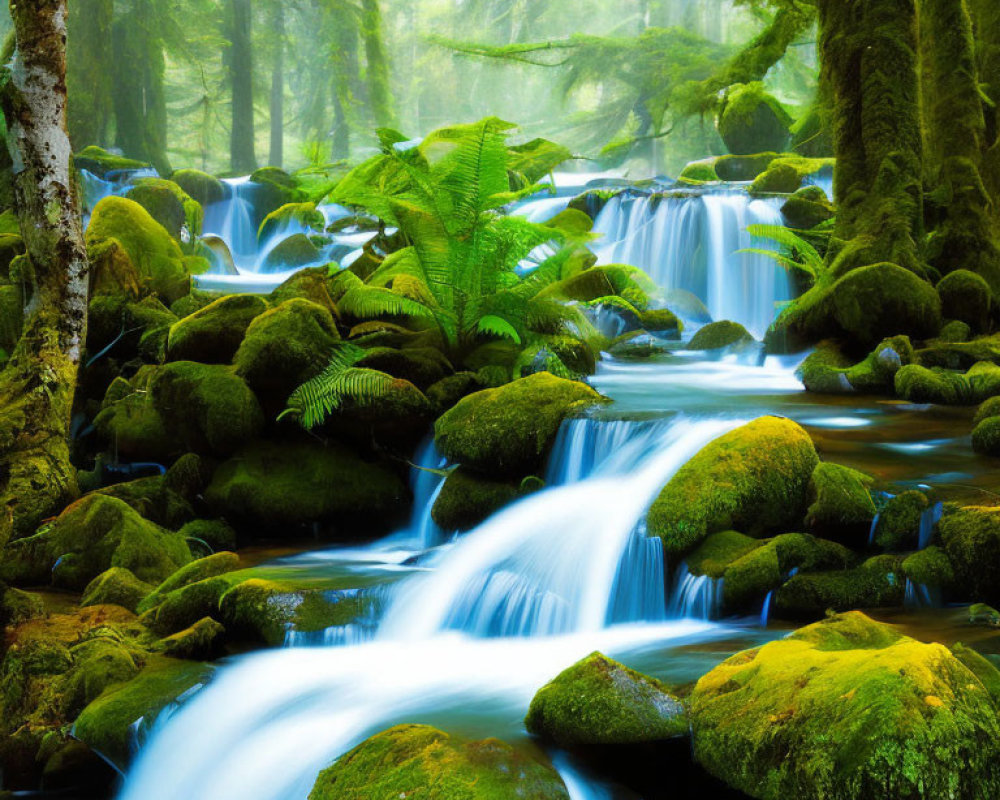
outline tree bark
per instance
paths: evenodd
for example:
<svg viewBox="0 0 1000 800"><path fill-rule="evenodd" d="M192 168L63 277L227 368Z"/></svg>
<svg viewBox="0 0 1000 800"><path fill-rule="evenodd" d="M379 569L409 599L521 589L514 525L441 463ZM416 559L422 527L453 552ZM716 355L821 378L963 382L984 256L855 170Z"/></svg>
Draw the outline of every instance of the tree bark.
<svg viewBox="0 0 1000 800"><path fill-rule="evenodd" d="M284 156L284 91L285 87L284 76L285 36L285 12L283 3L277 3L275 9L274 29L275 43L275 52L273 68L270 101L270 150L269 161L271 165L279 167L283 166Z"/></svg>
<svg viewBox="0 0 1000 800"><path fill-rule="evenodd" d="M246 174L254 171L257 167L255 151L253 82L252 14L250 0L230 0L230 35L231 51L229 55L229 70L232 92L231 168L237 173Z"/></svg>
<svg viewBox="0 0 1000 800"><path fill-rule="evenodd" d="M66 0L11 0L10 8L16 30L17 52L7 74L2 99L15 171L15 204L30 263L24 271L28 296L24 331L6 370L0 376L0 543L32 533L42 519L56 512L77 494L76 474L69 457L69 429L75 385L86 334L88 291L88 263L71 175L71 149L66 124Z"/></svg>
<svg viewBox="0 0 1000 800"><path fill-rule="evenodd" d="M362 30L365 45L367 85L370 105L375 124L380 127L388 127L395 124L390 78L389 63L384 44L382 18L378 0L362 0L363 17Z"/></svg>

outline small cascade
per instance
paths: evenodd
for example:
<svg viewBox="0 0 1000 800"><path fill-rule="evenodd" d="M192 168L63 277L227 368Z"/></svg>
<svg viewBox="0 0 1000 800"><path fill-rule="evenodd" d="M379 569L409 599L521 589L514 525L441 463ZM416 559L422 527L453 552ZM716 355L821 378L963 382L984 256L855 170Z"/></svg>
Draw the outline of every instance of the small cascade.
<svg viewBox="0 0 1000 800"><path fill-rule="evenodd" d="M117 170L108 172L103 178L96 175L85 169L78 170L82 188L83 212L83 227L86 229L93 211L97 204L106 197L115 196L123 196L131 190L137 181L143 178L153 178L158 177L158 173L152 168Z"/></svg>
<svg viewBox="0 0 1000 800"><path fill-rule="evenodd" d="M568 419L561 427L551 453L545 478L548 485L563 485L575 483L597 474L612 476L627 471L629 465L647 459L661 445L673 422L661 419L651 420L606 420L595 418Z"/></svg>
<svg viewBox="0 0 1000 800"><path fill-rule="evenodd" d="M222 239L228 247L236 264L240 266L256 263L258 255L258 249L256 217L254 198L260 187L251 181L249 177L223 180L223 184L226 194L222 200L208 205L205 209L203 229L205 234L212 234Z"/></svg>
<svg viewBox="0 0 1000 800"><path fill-rule="evenodd" d="M429 437L418 450L415 463L411 471L410 483L413 496L413 509L409 530L409 536L420 549L428 549L442 543L446 538L446 533L434 521L431 512L447 478L437 472L447 466L447 459L440 454L435 445L433 437Z"/></svg>
<svg viewBox="0 0 1000 800"><path fill-rule="evenodd" d="M655 570L662 570L662 562L649 547L632 545L643 533L639 522L660 488L707 443L739 425L736 421L714 420L694 422L680 421L668 428L651 455L614 476L607 466L588 480L542 491L501 512L462 539L454 549L442 554L433 571L406 582L385 615L379 637L419 639L448 631L459 631L478 637L538 636L600 630L618 613L644 613L651 605L643 590L655 582ZM624 570L633 578L629 581L618 580ZM642 621L642 617L617 621Z"/></svg>
<svg viewBox="0 0 1000 800"><path fill-rule="evenodd" d="M774 594L774 590L770 590L767 594L763 603L760 620L761 627L766 628L769 622L770 611Z"/></svg>
<svg viewBox="0 0 1000 800"><path fill-rule="evenodd" d="M691 573L686 562L682 562L676 572L668 608L668 618L709 620L718 617L722 607L724 584L723 579L714 579L706 575L696 576Z"/></svg>
<svg viewBox="0 0 1000 800"><path fill-rule="evenodd" d="M940 502L933 503L922 513L919 526L918 547L921 551L925 549L931 544L935 528L942 518L944 505Z"/></svg>
<svg viewBox="0 0 1000 800"><path fill-rule="evenodd" d="M941 591L939 587L933 587L907 579L905 585L904 604L905 608L912 610L941 608L943 604Z"/></svg>
<svg viewBox="0 0 1000 800"><path fill-rule="evenodd" d="M571 800L614 800L615 794L611 789L595 779L592 775L585 773L570 757L562 752L552 758L552 764L562 779Z"/></svg>
<svg viewBox="0 0 1000 800"><path fill-rule="evenodd" d="M742 189L726 188L679 196L664 196L623 193L611 199L598 216L593 230L604 237L594 248L601 264L626 263L642 268L665 290L684 290L702 299L714 320L736 320L761 339L783 304L793 298L793 288L787 272L766 255L738 252L749 248L773 249L773 245L749 235L746 227L756 224L782 225L778 201L753 199Z"/></svg>

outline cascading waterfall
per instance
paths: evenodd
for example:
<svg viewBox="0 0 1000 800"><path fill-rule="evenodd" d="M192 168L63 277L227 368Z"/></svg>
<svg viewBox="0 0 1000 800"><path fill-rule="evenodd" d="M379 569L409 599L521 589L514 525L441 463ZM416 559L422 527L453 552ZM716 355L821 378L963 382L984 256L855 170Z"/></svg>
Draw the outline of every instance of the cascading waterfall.
<svg viewBox="0 0 1000 800"><path fill-rule="evenodd" d="M433 437L429 437L419 448L410 481L414 500L412 517L407 537L422 549L428 549L443 542L447 534L434 522L431 511L445 483L445 477L438 472L447 465L447 459L440 454L435 445Z"/></svg>
<svg viewBox="0 0 1000 800"><path fill-rule="evenodd" d="M698 576L691 573L686 563L681 563L677 570L673 583L673 588L668 609L668 615L673 618L710 619L717 617L722 606L724 583L723 579L714 579L706 575Z"/></svg>
<svg viewBox="0 0 1000 800"><path fill-rule="evenodd" d="M611 199L596 218L594 231L604 237L594 248L601 264L624 263L643 268L661 288L687 290L703 300L714 320L733 320L741 323L758 338L763 336L782 304L793 298L793 288L787 272L766 255L738 252L747 249L769 249L773 246L748 234L747 227L755 224L782 225L779 200L753 199L741 188L725 188L678 196L668 196L622 193Z"/></svg>

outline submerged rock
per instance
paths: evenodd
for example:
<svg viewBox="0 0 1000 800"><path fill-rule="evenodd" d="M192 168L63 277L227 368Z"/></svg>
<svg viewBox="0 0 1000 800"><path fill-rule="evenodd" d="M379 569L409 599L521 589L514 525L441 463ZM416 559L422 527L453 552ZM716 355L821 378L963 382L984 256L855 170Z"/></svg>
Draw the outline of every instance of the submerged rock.
<svg viewBox="0 0 1000 800"><path fill-rule="evenodd" d="M504 800L511 797L520 800L569 800L569 794L555 771L496 739L473 742L458 738L425 725L401 725L373 736L343 756L331 767L321 773L309 796L309 800L397 800L404 797L419 797L423 800Z"/></svg>
<svg viewBox="0 0 1000 800"><path fill-rule="evenodd" d="M524 722L528 731L562 747L589 745L623 745L659 741L688 735L688 724L683 705L660 683L596 652L563 672L536 693Z"/></svg>
<svg viewBox="0 0 1000 800"><path fill-rule="evenodd" d="M682 556L695 547L709 534L733 529L759 535L784 526L786 530L800 522L807 506L810 480L819 460L810 436L796 422L776 417L762 417L715 440L693 457L663 489L651 508L647 518L649 534L660 537L669 557Z"/></svg>
<svg viewBox="0 0 1000 800"><path fill-rule="evenodd" d="M980 657L974 671L941 644L922 644L856 611L802 629L785 639L733 656L700 680L692 693L690 707L696 760L728 784L760 800L785 800L790 797L830 800L944 798L974 800L1000 793L1000 726L995 699L988 688L1000 675Z"/></svg>

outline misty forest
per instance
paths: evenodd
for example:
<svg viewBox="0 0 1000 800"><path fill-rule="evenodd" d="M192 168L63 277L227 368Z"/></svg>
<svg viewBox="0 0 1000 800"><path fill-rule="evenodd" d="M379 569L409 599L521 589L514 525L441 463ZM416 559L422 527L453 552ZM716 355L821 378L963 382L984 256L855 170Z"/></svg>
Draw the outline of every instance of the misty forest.
<svg viewBox="0 0 1000 800"><path fill-rule="evenodd" d="M1000 795L1000 1L996 0L7 0L0 13L0 800L996 800Z"/></svg>

